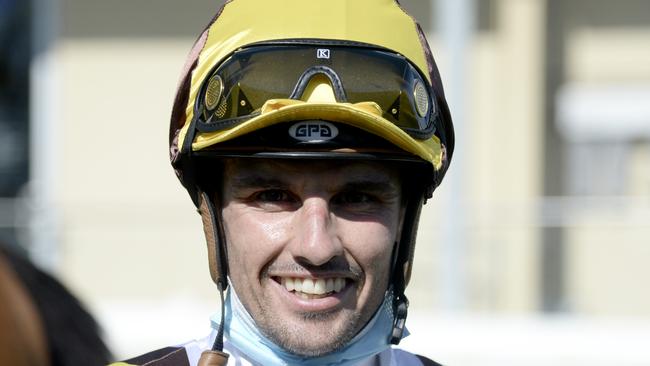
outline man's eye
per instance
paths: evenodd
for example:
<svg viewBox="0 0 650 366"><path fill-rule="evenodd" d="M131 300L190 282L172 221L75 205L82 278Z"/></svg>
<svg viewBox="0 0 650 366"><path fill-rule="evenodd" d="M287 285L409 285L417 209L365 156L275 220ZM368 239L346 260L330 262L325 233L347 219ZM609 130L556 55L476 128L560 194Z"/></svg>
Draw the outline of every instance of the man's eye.
<svg viewBox="0 0 650 366"><path fill-rule="evenodd" d="M362 192L353 191L349 192L345 192L341 193L334 197L333 202L339 204L366 204L373 203L377 202L377 198L372 195Z"/></svg>
<svg viewBox="0 0 650 366"><path fill-rule="evenodd" d="M283 190L275 189L271 189L260 192L255 195L256 200L263 202L290 202L294 201L293 197L287 192Z"/></svg>

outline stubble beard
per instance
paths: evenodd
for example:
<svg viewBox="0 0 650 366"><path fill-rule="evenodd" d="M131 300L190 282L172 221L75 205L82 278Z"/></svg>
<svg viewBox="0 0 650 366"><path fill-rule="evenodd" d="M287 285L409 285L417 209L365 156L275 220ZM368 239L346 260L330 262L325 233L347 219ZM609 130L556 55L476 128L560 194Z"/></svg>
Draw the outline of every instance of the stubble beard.
<svg viewBox="0 0 650 366"><path fill-rule="evenodd" d="M384 283L384 290L379 292L377 296L369 300L362 309L356 309L356 306L340 308L324 312L308 312L300 314L289 320L285 318L270 304L259 299L255 300L257 311L255 315L248 309L249 314L253 317L260 332L276 345L293 354L304 357L319 357L336 352L346 347L349 343L362 329L369 322L381 305L384 299L385 290L388 286L388 280L387 276L379 283ZM356 286L362 287L366 285L366 280L360 268L347 266L346 270L356 279ZM262 277L268 279L268 267ZM318 338L318 342L311 342L314 338ZM285 266L281 268L293 268Z"/></svg>
<svg viewBox="0 0 650 366"><path fill-rule="evenodd" d="M306 357L319 357L335 352L345 347L352 338L359 332L361 327L359 323L365 324L369 319L360 319L360 314L346 309L329 312L314 312L301 314L298 322L309 324L309 329L318 329L318 335L319 342L316 344L308 342L314 338L315 334L308 334L304 328L294 322L290 323L278 316L277 313L263 307L259 313L266 324L259 326L263 334L278 346L291 353ZM336 320L336 326L329 323Z"/></svg>

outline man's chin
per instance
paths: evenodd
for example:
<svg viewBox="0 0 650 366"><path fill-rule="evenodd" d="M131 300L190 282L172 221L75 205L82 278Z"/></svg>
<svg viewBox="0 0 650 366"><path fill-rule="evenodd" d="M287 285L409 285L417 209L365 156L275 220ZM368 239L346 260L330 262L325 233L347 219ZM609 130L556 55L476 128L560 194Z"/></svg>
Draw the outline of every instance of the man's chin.
<svg viewBox="0 0 650 366"><path fill-rule="evenodd" d="M309 313L303 315L301 320L291 324L286 323L264 332L269 339L285 350L296 355L306 357L316 357L323 356L337 351L345 347L358 331L352 320L348 321L332 321L336 314Z"/></svg>
<svg viewBox="0 0 650 366"><path fill-rule="evenodd" d="M344 343L341 338L337 339L316 340L292 339L284 340L284 344L273 341L286 351L295 355L303 357L318 357L327 355L335 352L343 348L349 340L348 338Z"/></svg>

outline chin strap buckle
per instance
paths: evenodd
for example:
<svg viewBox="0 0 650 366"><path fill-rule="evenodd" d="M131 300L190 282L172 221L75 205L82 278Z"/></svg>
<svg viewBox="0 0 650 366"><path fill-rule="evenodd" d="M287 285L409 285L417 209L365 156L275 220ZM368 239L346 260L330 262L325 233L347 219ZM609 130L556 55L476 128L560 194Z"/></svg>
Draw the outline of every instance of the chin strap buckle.
<svg viewBox="0 0 650 366"><path fill-rule="evenodd" d="M207 350L202 352L197 366L223 366L227 365L229 356L227 353L216 351L211 350Z"/></svg>
<svg viewBox="0 0 650 366"><path fill-rule="evenodd" d="M394 315L395 316L394 320L392 333L391 338L391 344L397 345L401 341L405 327L406 317L407 317L408 309L409 302L405 295L402 294L395 298Z"/></svg>

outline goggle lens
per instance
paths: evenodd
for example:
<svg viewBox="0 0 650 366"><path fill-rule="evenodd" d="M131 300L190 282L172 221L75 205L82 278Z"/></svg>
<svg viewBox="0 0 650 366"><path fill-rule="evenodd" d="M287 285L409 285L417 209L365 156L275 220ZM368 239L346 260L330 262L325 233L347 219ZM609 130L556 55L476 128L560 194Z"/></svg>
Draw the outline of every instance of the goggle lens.
<svg viewBox="0 0 650 366"><path fill-rule="evenodd" d="M255 115L267 100L301 96L296 94L304 72L320 68L333 71L340 82L341 93L337 94L337 101L353 103L373 101L382 108L383 117L417 138L429 138L434 132L435 120L438 116L434 98L429 92L428 82L415 67L402 56L381 50L357 47L327 46L263 45L246 48L237 51L214 70L203 87L201 97L196 106L199 117L199 123L211 126L210 131L226 128L242 122Z"/></svg>

